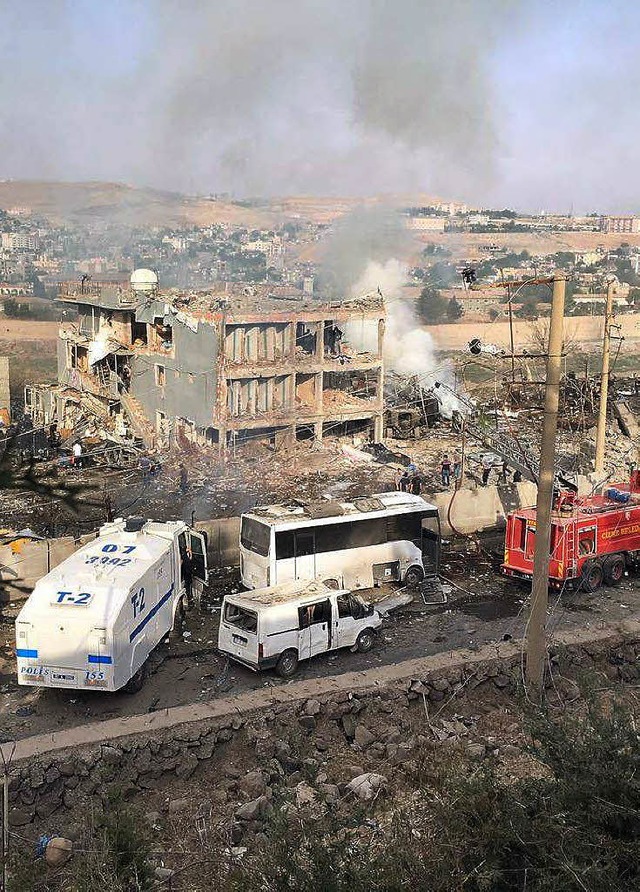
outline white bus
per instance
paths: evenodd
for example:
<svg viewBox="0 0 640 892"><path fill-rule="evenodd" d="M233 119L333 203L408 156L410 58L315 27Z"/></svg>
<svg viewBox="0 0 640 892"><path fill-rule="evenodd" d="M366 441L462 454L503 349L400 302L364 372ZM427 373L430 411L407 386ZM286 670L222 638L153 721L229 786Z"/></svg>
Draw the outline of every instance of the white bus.
<svg viewBox="0 0 640 892"><path fill-rule="evenodd" d="M258 507L242 515L240 537L241 582L248 589L262 588L297 580L335 580L340 588L349 589L369 588L387 581L402 581L408 584L417 584L426 576L438 573L440 534L438 508L418 496L394 491L346 502L327 501Z"/></svg>

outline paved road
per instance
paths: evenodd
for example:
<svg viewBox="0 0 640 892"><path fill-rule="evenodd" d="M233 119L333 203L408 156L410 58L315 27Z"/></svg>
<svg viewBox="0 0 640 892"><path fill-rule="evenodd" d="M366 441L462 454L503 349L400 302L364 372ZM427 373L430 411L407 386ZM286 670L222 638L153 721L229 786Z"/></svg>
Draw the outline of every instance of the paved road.
<svg viewBox="0 0 640 892"><path fill-rule="evenodd" d="M216 653L218 610L189 616L185 629L189 634L180 645L160 653L154 671L141 692L133 696L95 692L57 691L17 687L11 663L5 660L5 673L0 675L0 733L18 738L96 721L162 709L285 684L271 672L256 674ZM460 648L476 648L486 644L520 638L524 628L524 610L527 590L497 576L488 558L451 555L443 568L449 603L426 606L418 596L412 605L386 620L376 648L370 654L352 654L349 650L321 656L301 666L297 678L304 680L385 666ZM550 634L575 628L597 629L621 619L640 619L640 579L629 579L616 589L606 588L595 594L566 594L559 603L552 598L548 626ZM8 642L13 635L9 623L3 630Z"/></svg>

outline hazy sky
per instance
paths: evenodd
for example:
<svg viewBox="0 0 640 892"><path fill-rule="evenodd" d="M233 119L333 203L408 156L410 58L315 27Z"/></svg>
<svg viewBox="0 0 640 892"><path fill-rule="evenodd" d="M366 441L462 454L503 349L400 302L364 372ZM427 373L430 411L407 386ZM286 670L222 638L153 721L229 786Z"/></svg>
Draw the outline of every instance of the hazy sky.
<svg viewBox="0 0 640 892"><path fill-rule="evenodd" d="M423 191L480 204L508 205L531 209L640 211L640 167L637 162L640 127L640 2L633 0L275 0L0 0L1 107L0 122L0 178L107 179L192 192L230 191L236 195L313 193L336 194Z"/></svg>

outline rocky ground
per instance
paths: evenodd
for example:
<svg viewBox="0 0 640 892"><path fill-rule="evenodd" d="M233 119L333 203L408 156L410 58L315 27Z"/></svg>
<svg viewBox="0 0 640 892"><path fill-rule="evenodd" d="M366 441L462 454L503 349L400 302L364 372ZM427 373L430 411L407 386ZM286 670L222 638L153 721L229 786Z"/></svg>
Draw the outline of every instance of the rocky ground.
<svg viewBox="0 0 640 892"><path fill-rule="evenodd" d="M197 723L174 729L171 738L123 739L82 753L64 752L55 759L40 759L16 773L11 787L11 843L29 857L39 834L62 835L80 849L87 845L91 813L107 806L115 788L139 817L151 841L157 879L171 880L174 892L220 888L220 857L227 865L264 845L279 820L348 821L365 842L380 843L393 815L402 815L428 780L444 770L474 773L483 762L490 762L506 780L543 772L528 751L530 740L526 704L516 696L519 667L486 666L472 673L456 670L367 693L343 692L221 720L212 728ZM584 670L596 673L601 687L613 687L633 705L633 692L624 684L638 679L637 648L630 646L573 651L556 664L546 699L556 715L580 716L584 706L576 679Z"/></svg>

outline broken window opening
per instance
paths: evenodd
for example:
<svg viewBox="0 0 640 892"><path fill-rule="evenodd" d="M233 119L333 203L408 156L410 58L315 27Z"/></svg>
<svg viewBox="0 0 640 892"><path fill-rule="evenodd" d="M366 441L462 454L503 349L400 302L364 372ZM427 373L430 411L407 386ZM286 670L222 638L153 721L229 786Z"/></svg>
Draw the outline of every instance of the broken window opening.
<svg viewBox="0 0 640 892"><path fill-rule="evenodd" d="M156 317L152 325L149 326L150 342L150 346L157 351L168 351L173 349L173 330L172 326L164 323L162 318Z"/></svg>
<svg viewBox="0 0 640 892"><path fill-rule="evenodd" d="M155 382L157 386L164 387L166 383L166 368L162 365L157 364L154 366L155 376Z"/></svg>
<svg viewBox="0 0 640 892"><path fill-rule="evenodd" d="M311 355L315 354L317 337L316 332L311 331L307 323L301 322L296 323L296 353L300 354Z"/></svg>
<svg viewBox="0 0 640 892"><path fill-rule="evenodd" d="M372 419L356 419L343 422L323 422L322 438L352 438L357 436L361 442L367 440L372 442L374 438L374 423Z"/></svg>
<svg viewBox="0 0 640 892"><path fill-rule="evenodd" d="M297 405L314 408L316 401L316 374L306 374L298 373L295 377L295 400Z"/></svg>
<svg viewBox="0 0 640 892"><path fill-rule="evenodd" d="M328 409L338 409L350 406L365 406L370 407L371 402L375 402L378 398L378 376L364 371L354 371L350 372L325 372L323 379L323 408Z"/></svg>
<svg viewBox="0 0 640 892"><path fill-rule="evenodd" d="M148 342L147 324L145 323L132 320L131 325L131 341L134 346L147 346Z"/></svg>

